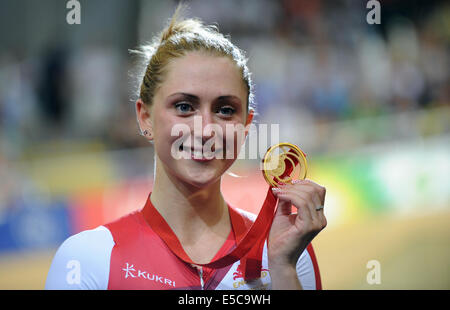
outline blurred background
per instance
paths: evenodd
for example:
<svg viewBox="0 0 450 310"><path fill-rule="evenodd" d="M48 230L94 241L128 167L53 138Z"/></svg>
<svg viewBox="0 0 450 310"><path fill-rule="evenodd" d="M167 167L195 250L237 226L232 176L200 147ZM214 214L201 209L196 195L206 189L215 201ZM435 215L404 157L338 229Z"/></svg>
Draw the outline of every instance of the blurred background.
<svg viewBox="0 0 450 310"><path fill-rule="evenodd" d="M365 0L328 1L312 0L249 0L206 1L189 1L188 16L199 17L207 23L217 23L221 32L231 35L232 41L247 52L256 90L257 115L256 124L280 124L280 140L298 144L308 154L309 178L327 187L325 210L329 225L313 241L318 259L324 289L450 289L450 11L450 4L445 1L420 1L380 0L380 24L369 24L366 19L370 11ZM81 0L81 24L67 24L67 0L0 0L0 289L42 289L56 248L70 235L96 227L142 207L152 186L153 170L153 148L139 135L134 109L140 64L128 52L149 40L162 29L176 7L177 1L113 0ZM240 177L223 176L223 192L231 204L257 213L268 190L256 160L237 160L229 171ZM367 278L373 270L372 260L379 261L380 283L371 285Z"/></svg>

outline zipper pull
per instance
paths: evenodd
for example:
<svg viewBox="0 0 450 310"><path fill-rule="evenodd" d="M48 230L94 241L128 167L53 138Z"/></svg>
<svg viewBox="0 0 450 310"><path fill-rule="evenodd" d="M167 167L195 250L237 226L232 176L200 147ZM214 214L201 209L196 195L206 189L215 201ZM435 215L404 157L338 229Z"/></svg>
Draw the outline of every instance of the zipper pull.
<svg viewBox="0 0 450 310"><path fill-rule="evenodd" d="M200 280L202 290L204 290L204 285L203 272L203 268L201 267L198 268L199 272Z"/></svg>
<svg viewBox="0 0 450 310"><path fill-rule="evenodd" d="M194 265L196 264L191 264L191 266L196 268L200 279L201 289L204 290L204 285L203 272L203 268L200 266Z"/></svg>

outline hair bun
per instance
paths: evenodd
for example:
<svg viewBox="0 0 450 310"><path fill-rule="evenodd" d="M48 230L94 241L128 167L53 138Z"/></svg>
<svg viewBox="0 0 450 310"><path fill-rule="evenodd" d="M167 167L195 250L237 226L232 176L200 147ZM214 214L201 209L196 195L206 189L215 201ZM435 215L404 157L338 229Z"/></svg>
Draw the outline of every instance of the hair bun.
<svg viewBox="0 0 450 310"><path fill-rule="evenodd" d="M170 20L170 24L161 32L160 37L160 43L166 42L169 38L178 34L187 33L196 33L202 30L203 25L201 21L196 19L188 19L184 20L181 18L182 12L186 7L180 3L177 7L175 12Z"/></svg>

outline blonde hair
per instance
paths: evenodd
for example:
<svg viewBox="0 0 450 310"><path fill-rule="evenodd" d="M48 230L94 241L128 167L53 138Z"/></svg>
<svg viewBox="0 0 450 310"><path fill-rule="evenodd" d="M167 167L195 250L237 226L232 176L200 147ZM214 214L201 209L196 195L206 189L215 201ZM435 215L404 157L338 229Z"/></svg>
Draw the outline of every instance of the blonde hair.
<svg viewBox="0 0 450 310"><path fill-rule="evenodd" d="M199 20L194 18L186 19L180 18L181 12L184 6L179 4L167 27L158 35L154 37L151 43L140 47L140 50L133 50L130 52L143 56L145 71L140 74L139 98L147 105L152 105L154 95L158 87L164 80L164 71L166 67L172 59L184 56L187 52L202 51L214 56L222 56L230 58L236 64L240 71L244 82L248 90L247 109L254 108L254 98L251 74L247 66L247 60L244 52L234 45L229 39L219 32L217 27L213 25L205 25Z"/></svg>

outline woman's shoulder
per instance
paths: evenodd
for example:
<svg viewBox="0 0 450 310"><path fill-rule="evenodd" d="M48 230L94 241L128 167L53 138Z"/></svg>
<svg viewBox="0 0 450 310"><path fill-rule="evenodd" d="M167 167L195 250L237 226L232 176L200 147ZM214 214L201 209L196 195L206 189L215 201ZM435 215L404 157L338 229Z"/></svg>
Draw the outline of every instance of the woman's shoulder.
<svg viewBox="0 0 450 310"><path fill-rule="evenodd" d="M79 249L91 249L96 248L100 245L106 245L113 242L112 236L109 230L104 226L99 226L96 228L82 231L78 233L71 236L64 241L60 247L60 249L71 250L71 251Z"/></svg>
<svg viewBox="0 0 450 310"><path fill-rule="evenodd" d="M109 268L111 251L114 245L114 241L110 232L107 228L103 226L96 227L98 228L83 231L71 236L64 241L58 249L54 257L48 274L45 289L106 289L109 276Z"/></svg>

